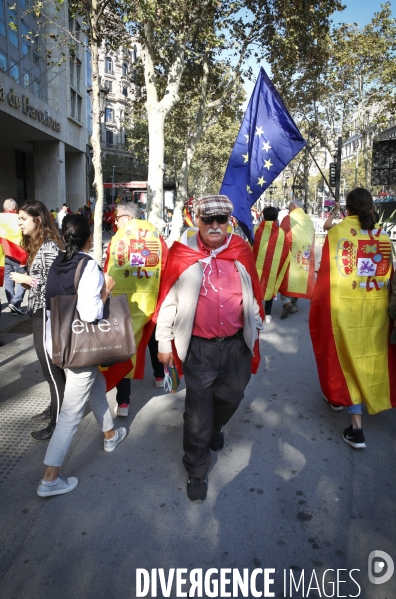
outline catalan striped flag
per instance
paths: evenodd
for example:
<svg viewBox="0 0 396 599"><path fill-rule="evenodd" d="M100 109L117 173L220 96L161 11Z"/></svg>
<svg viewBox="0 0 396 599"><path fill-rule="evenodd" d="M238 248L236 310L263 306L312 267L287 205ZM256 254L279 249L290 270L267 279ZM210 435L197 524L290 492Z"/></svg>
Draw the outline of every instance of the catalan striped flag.
<svg viewBox="0 0 396 599"><path fill-rule="evenodd" d="M258 274L263 300L271 300L277 293L286 271L290 260L290 254L283 230L279 227L275 221L262 221L254 232L254 237L253 254Z"/></svg>

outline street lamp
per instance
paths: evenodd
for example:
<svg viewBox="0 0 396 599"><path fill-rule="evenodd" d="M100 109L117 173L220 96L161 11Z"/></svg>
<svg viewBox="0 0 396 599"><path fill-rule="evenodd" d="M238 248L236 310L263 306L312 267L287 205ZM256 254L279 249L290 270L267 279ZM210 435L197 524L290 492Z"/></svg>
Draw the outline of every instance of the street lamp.
<svg viewBox="0 0 396 599"><path fill-rule="evenodd" d="M106 99L107 95L109 92L109 88L100 85L99 90L99 101L100 117L101 115L102 117L105 112ZM91 103L92 101L92 87L88 87L87 89L87 93L89 94L91 98Z"/></svg>

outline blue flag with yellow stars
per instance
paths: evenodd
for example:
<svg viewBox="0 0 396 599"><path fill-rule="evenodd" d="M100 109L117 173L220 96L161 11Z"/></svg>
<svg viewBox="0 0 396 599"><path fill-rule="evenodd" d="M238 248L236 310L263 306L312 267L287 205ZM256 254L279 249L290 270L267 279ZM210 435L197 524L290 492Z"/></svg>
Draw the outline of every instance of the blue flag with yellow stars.
<svg viewBox="0 0 396 599"><path fill-rule="evenodd" d="M242 229L252 243L254 237L251 210L252 206L273 181L306 144L282 100L263 68L261 68L258 78L230 157L220 192L221 195L225 195L233 202L234 208L233 214L237 219Z"/></svg>

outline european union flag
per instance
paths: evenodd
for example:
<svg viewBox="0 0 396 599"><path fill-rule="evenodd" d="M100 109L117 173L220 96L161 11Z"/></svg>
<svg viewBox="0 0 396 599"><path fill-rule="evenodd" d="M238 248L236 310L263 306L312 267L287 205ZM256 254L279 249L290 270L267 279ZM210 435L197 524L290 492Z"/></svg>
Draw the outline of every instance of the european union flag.
<svg viewBox="0 0 396 599"><path fill-rule="evenodd" d="M261 68L228 164L220 192L228 197L234 204L233 214L250 241L254 239L251 207L273 181L304 146L305 142L282 100L263 68Z"/></svg>

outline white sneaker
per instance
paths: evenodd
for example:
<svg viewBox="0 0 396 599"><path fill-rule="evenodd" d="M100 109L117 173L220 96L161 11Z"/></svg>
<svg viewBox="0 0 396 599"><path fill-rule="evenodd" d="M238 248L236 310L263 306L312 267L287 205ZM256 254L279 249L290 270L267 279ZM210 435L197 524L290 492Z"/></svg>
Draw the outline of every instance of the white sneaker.
<svg viewBox="0 0 396 599"><path fill-rule="evenodd" d="M41 497L46 497L64 494L71 492L78 484L78 479L75 477L66 478L60 475L55 485L47 485L41 480L37 490L37 495Z"/></svg>
<svg viewBox="0 0 396 599"><path fill-rule="evenodd" d="M129 412L129 405L127 404L120 404L115 407L115 415L121 417L127 417Z"/></svg>
<svg viewBox="0 0 396 599"><path fill-rule="evenodd" d="M266 323L270 323L272 320L272 316L270 315L266 315L265 317L265 321Z"/></svg>
<svg viewBox="0 0 396 599"><path fill-rule="evenodd" d="M125 428L121 427L117 429L115 429L115 435L110 439L105 439L104 442L104 450L107 452L112 452L117 446L125 437L127 432Z"/></svg>
<svg viewBox="0 0 396 599"><path fill-rule="evenodd" d="M155 383L157 388L165 387L164 386L164 378L158 377L156 377Z"/></svg>

